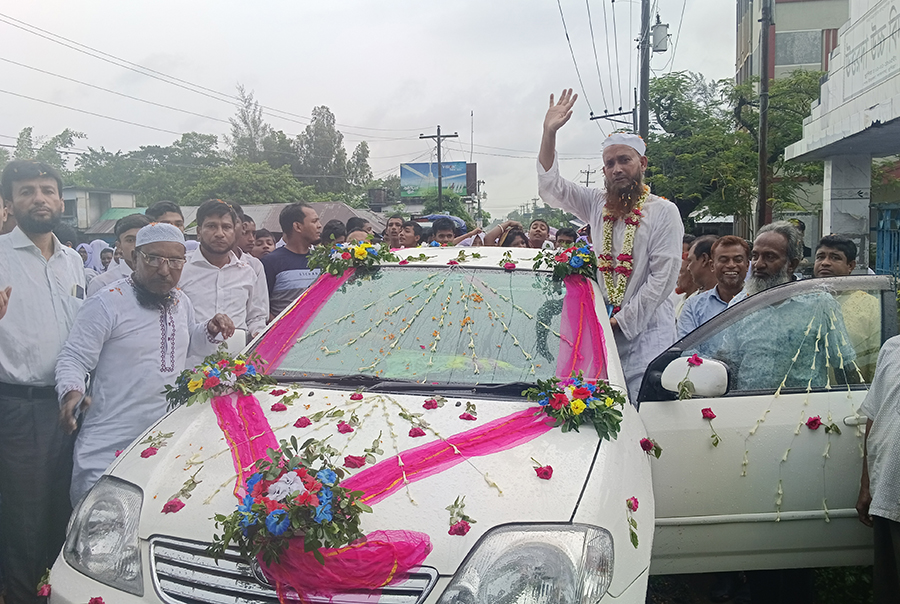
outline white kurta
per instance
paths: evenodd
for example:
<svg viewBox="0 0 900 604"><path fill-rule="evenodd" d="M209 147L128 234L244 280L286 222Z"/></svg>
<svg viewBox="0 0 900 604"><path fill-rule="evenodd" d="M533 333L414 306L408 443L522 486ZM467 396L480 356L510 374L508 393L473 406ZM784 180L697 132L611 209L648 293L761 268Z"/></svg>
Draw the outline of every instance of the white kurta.
<svg viewBox="0 0 900 604"><path fill-rule="evenodd" d="M229 262L221 268L212 265L202 254L201 249L187 254L187 262L182 272L179 282L179 287L190 299L199 320L208 320L218 313L223 313L229 316L237 329L246 331L253 336L264 329L269 311L268 289L264 272L258 274L244 257L239 260L233 252L229 253ZM188 365L197 365L203 358L189 357Z"/></svg>
<svg viewBox="0 0 900 604"><path fill-rule="evenodd" d="M114 282L131 275L133 271L124 260L117 264L111 263L107 271L93 278L88 285L87 290L87 295L90 296Z"/></svg>
<svg viewBox="0 0 900 604"><path fill-rule="evenodd" d="M115 457L115 451L123 449L166 413L167 404L163 393L165 384L171 384L183 369L189 352L203 355L215 352L216 344L208 335L205 322L195 323L193 307L186 295L177 290L175 302L166 310L147 309L139 305L129 279L122 279L88 298L76 316L75 323L57 360L56 375L57 391L60 397L73 390L84 392L86 373L93 372L92 401L83 419L75 445L72 484L70 493L73 505L92 487Z"/></svg>
<svg viewBox="0 0 900 604"><path fill-rule="evenodd" d="M634 270L628 282L621 308L616 317L619 327L614 333L617 345L632 402L636 400L643 376L649 363L675 341L675 327L674 306L670 296L674 289L681 263L683 227L679 212L674 203L651 194L643 206L643 217L636 231L632 255ZM540 197L546 204L568 211L591 225L592 238L598 246L602 231L602 211L606 201L605 192L581 186L560 177L557 158L549 171L537 164ZM613 256L618 255L622 249L626 226L623 220L616 220L613 229ZM603 280L598 277L601 291L606 295Z"/></svg>

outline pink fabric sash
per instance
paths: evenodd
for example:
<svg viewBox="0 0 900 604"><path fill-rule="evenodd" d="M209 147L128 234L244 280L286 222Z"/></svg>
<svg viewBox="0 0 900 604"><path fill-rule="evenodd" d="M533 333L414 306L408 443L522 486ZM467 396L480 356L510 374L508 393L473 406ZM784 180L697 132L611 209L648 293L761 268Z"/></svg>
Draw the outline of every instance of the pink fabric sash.
<svg viewBox="0 0 900 604"><path fill-rule="evenodd" d="M315 317L324 304L355 272L355 268L350 268L340 276L329 274L324 274L300 296L293 306L262 339L255 350L264 362L264 372L268 374L281 363L288 352L296 342L297 338Z"/></svg>
<svg viewBox="0 0 900 604"><path fill-rule="evenodd" d="M235 469L238 476L234 491L238 499L242 499L245 493L246 479L255 472L255 461L259 459L267 459L266 449L279 447L276 439L256 397L252 394L241 396L235 393L213 397L212 407L222 431L231 450Z"/></svg>
<svg viewBox="0 0 900 604"><path fill-rule="evenodd" d="M561 320L561 341L555 376L566 379L579 370L583 371L585 379L592 381L607 378L607 365L605 339L596 314L594 290L589 281L581 275L569 275L564 280L566 288Z"/></svg>
<svg viewBox="0 0 900 604"><path fill-rule="evenodd" d="M404 486L405 481L414 482L451 468L471 457L482 456L506 450L523 444L549 431L554 426L554 420L545 414L537 412L539 408L530 408L485 424L475 429L460 433L443 440L435 441L404 452L400 455L386 459L356 474L342 482L343 487L366 492L361 501L371 506L381 501Z"/></svg>

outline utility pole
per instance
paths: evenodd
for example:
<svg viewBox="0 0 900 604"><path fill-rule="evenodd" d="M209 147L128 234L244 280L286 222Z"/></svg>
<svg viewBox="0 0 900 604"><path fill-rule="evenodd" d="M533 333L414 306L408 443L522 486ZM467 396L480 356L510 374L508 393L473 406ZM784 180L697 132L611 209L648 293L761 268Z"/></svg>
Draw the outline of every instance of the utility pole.
<svg viewBox="0 0 900 604"><path fill-rule="evenodd" d="M436 140L437 152L438 176L438 193L439 211L443 213L442 180L442 174L441 143L443 139L459 137L455 131L453 135L442 135L440 125L437 125L437 135L428 135L420 134L420 139L432 139Z"/></svg>
<svg viewBox="0 0 900 604"><path fill-rule="evenodd" d="M479 228L484 226L482 207L481 200L482 202L481 185L485 184L485 181L481 180L477 180L476 183L477 209L478 214L477 225Z"/></svg>
<svg viewBox="0 0 900 604"><path fill-rule="evenodd" d="M581 170L580 173L585 175L585 179L584 184L586 188L590 186L591 182L589 177L594 173L596 173L596 170L591 170L589 164L587 170Z"/></svg>
<svg viewBox="0 0 900 604"><path fill-rule="evenodd" d="M640 46L640 83L639 135L646 141L649 133L649 89L650 67L650 23L651 19L650 12L651 5L650 0L641 0L641 23Z"/></svg>
<svg viewBox="0 0 900 604"><path fill-rule="evenodd" d="M765 225L770 218L769 214L768 191L768 154L767 149L769 98L769 82L770 78L769 67L770 57L769 59L770 30L773 24L771 8L771 0L761 0L760 65L758 146L758 189L757 212L757 230Z"/></svg>

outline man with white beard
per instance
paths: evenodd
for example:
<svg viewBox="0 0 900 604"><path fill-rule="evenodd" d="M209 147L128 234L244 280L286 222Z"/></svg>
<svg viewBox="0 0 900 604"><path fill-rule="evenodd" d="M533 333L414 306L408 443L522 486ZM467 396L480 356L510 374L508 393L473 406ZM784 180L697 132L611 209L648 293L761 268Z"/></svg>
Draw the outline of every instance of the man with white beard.
<svg viewBox="0 0 900 604"><path fill-rule="evenodd" d="M761 228L754 242L751 254L751 275L747 280L743 290L733 298L729 305L731 307L749 296L793 280L793 274L802 258L803 250L803 240L799 231L787 221L778 221L766 225Z"/></svg>

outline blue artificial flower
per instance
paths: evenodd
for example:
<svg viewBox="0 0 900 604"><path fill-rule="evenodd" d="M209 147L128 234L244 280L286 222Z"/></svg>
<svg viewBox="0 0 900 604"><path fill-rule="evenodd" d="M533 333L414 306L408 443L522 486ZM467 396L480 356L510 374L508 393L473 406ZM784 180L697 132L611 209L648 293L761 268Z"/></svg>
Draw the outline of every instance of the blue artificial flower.
<svg viewBox="0 0 900 604"><path fill-rule="evenodd" d="M378 254L377 249L373 248L368 248L367 250L369 255L376 256L377 258Z"/></svg>
<svg viewBox="0 0 900 604"><path fill-rule="evenodd" d="M591 383L589 383L584 386L585 387L593 393L596 389L596 385Z"/></svg>
<svg viewBox="0 0 900 604"><path fill-rule="evenodd" d="M579 256L575 255L570 259L569 263L572 267L577 268L581 268L584 264L584 262Z"/></svg>
<svg viewBox="0 0 900 604"><path fill-rule="evenodd" d="M252 513L252 506L254 501L251 495L247 494L244 498L242 503L238 505L238 511L247 514Z"/></svg>
<svg viewBox="0 0 900 604"><path fill-rule="evenodd" d="M582 254L588 255L590 252L589 248L586 246L579 248L577 251Z"/></svg>
<svg viewBox="0 0 900 604"><path fill-rule="evenodd" d="M316 513L314 518L315 522L320 524L324 521L332 521L333 517L331 507L331 502L329 501L320 504L316 509Z"/></svg>
<svg viewBox="0 0 900 604"><path fill-rule="evenodd" d="M221 377L220 376L220 372L218 368L216 367L212 367L209 372L209 376Z"/></svg>
<svg viewBox="0 0 900 604"><path fill-rule="evenodd" d="M317 479L324 484L328 485L332 485L336 482L337 478L335 472L330 469L326 468L319 471L316 476Z"/></svg>
<svg viewBox="0 0 900 604"><path fill-rule="evenodd" d="M254 365L252 365L248 364L247 366L246 364L246 370L245 375L253 376L257 373Z"/></svg>
<svg viewBox="0 0 900 604"><path fill-rule="evenodd" d="M252 475L246 482L246 488L248 493L252 491L255 486L263 477L262 473L257 472Z"/></svg>
<svg viewBox="0 0 900 604"><path fill-rule="evenodd" d="M290 527L290 520L286 511L278 509L271 512L266 519L266 527L269 532L275 536L280 536Z"/></svg>
<svg viewBox="0 0 900 604"><path fill-rule="evenodd" d="M549 398L545 396L545 397L539 400L539 405L544 406L546 406L549 402Z"/></svg>
<svg viewBox="0 0 900 604"><path fill-rule="evenodd" d="M433 241L429 243L429 246L434 247L439 247L442 245L436 241Z"/></svg>
<svg viewBox="0 0 900 604"><path fill-rule="evenodd" d="M320 503L331 503L333 499L333 493L331 489L324 487L317 493L317 497Z"/></svg>

